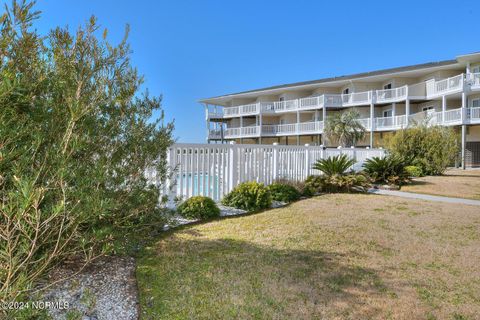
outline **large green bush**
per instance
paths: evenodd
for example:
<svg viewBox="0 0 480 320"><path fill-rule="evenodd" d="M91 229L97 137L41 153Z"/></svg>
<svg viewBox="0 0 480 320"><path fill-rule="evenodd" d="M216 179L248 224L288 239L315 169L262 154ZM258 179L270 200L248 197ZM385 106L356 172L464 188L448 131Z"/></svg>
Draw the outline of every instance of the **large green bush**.
<svg viewBox="0 0 480 320"><path fill-rule="evenodd" d="M265 209L270 208L272 200L270 193L266 187L263 184L255 182L244 182L237 186L229 193L223 198L222 203L227 206L233 207L249 211L253 211Z"/></svg>
<svg viewBox="0 0 480 320"><path fill-rule="evenodd" d="M421 125L412 127L398 131L387 141L387 146L391 153L398 156L404 157L407 161L407 165L412 165L420 167L423 174L430 175L438 175L443 174L447 167L453 165L459 150L458 136L452 127L434 126L429 127Z"/></svg>
<svg viewBox="0 0 480 320"><path fill-rule="evenodd" d="M0 300L9 301L22 298L20 294L32 287L32 283L63 259L73 255L87 260L112 250L115 240L137 230L153 217L161 217L163 212L158 203L160 187L149 183L144 174L147 168L156 168L161 182L165 177L166 168L165 153L172 141L172 124L163 124L161 99L140 94L142 79L130 62L130 50L125 38L118 46L108 44L106 30L102 38L95 37L100 31L95 18L91 18L87 25L73 34L66 28L53 29L47 36L38 34L33 24L38 16L30 4L15 1L12 8L2 16L0 28L0 199Z"/></svg>
<svg viewBox="0 0 480 320"><path fill-rule="evenodd" d="M295 201L299 199L301 195L299 191L294 187L288 184L274 183L267 187L270 193L273 200L285 202L287 203Z"/></svg>
<svg viewBox="0 0 480 320"><path fill-rule="evenodd" d="M178 211L183 217L191 219L207 219L217 217L220 215L220 210L216 204L211 198L202 196L195 196L188 199L180 204L177 209Z"/></svg>
<svg viewBox="0 0 480 320"><path fill-rule="evenodd" d="M366 174L376 183L381 183L398 185L402 185L406 183L409 179L409 175L405 168L406 168L406 164L404 159L396 155L388 155L382 158L378 157L373 157L366 160L363 166Z"/></svg>
<svg viewBox="0 0 480 320"><path fill-rule="evenodd" d="M335 175L343 175L355 164L355 160L350 158L347 155L343 154L323 159L318 160L313 166L313 168L320 171L324 174L328 176Z"/></svg>

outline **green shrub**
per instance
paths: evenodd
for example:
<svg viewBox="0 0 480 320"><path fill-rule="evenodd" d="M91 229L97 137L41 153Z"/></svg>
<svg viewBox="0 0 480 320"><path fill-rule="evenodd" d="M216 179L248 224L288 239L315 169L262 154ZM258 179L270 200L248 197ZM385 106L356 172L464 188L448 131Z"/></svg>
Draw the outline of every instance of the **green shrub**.
<svg viewBox="0 0 480 320"><path fill-rule="evenodd" d="M293 187L299 192L300 196L309 197L313 196L313 193L311 189L306 187L306 181L298 181L286 179L278 179L273 182L276 183L281 184L288 185Z"/></svg>
<svg viewBox="0 0 480 320"><path fill-rule="evenodd" d="M447 167L454 164L455 159L458 155L459 147L458 137L453 128L449 127L434 126L430 127L424 126L416 126L401 130L396 132L387 142L387 146L391 153L405 158L408 165L412 165L420 167L424 175L438 175L443 174Z"/></svg>
<svg viewBox="0 0 480 320"><path fill-rule="evenodd" d="M294 187L290 185L286 184L274 183L267 187L270 193L273 200L285 202L287 203L295 201L299 199L301 195L299 191Z"/></svg>
<svg viewBox="0 0 480 320"><path fill-rule="evenodd" d="M326 176L324 174L323 176L317 175L309 175L305 181L305 189L307 189L309 193L313 194L312 195L323 192L324 190L325 180Z"/></svg>
<svg viewBox="0 0 480 320"><path fill-rule="evenodd" d="M328 176L335 175L343 175L355 164L355 160L351 159L346 155L342 153L342 155L335 156L324 159L319 160L314 164L313 168L320 171L324 174Z"/></svg>
<svg viewBox="0 0 480 320"><path fill-rule="evenodd" d="M98 25L94 16L74 33L61 26L45 34L39 34L35 25L39 13L33 8L34 2L12 1L12 7L2 14L0 50L1 54L0 73L0 285L0 301L28 300L28 290L55 265L73 256L88 261L95 256L113 252L116 243L142 228L155 217L164 217L165 212L159 205L161 186L148 181L145 175L146 169L156 169L158 179L162 182L166 179L166 153L172 142L172 123L164 123L160 98L141 93L143 78L131 63L129 46L126 38L117 45L110 44L107 37L98 37Z"/></svg>
<svg viewBox="0 0 480 320"><path fill-rule="evenodd" d="M255 182L246 182L241 184L236 187L229 193L223 198L222 203L227 206L233 207L249 211L253 211L265 209L270 208L272 200L270 193L266 187L263 184Z"/></svg>
<svg viewBox="0 0 480 320"><path fill-rule="evenodd" d="M202 196L195 196L188 199L180 204L177 209L178 211L183 217L191 219L207 219L217 217L220 215L220 210L216 204L211 198Z"/></svg>
<svg viewBox="0 0 480 320"><path fill-rule="evenodd" d="M369 179L365 176L361 174L354 174L340 175L336 174L331 176L323 175L318 176L313 175L308 177L306 181L307 187L311 189L315 193L319 193L354 192L364 192L370 187L370 183Z"/></svg>
<svg viewBox="0 0 480 320"><path fill-rule="evenodd" d="M409 165L411 166L406 166L405 169L406 171L410 177L422 177L423 175L423 173L421 167L417 166Z"/></svg>
<svg viewBox="0 0 480 320"><path fill-rule="evenodd" d="M368 176L372 178L373 182L378 183L383 183L390 184L401 185L405 183L409 180L409 175L405 168L406 167L404 159L398 156L394 155L389 155L382 158L378 157L374 157L366 160L363 166L364 167L364 171Z"/></svg>

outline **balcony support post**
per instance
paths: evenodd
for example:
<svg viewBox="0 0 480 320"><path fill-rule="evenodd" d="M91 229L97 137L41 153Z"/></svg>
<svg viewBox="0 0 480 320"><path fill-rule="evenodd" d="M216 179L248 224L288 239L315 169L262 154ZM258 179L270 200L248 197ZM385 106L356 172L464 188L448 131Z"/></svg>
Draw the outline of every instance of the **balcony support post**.
<svg viewBox="0 0 480 320"><path fill-rule="evenodd" d="M370 147L373 148L374 138L374 105L372 102L370 105Z"/></svg>
<svg viewBox="0 0 480 320"><path fill-rule="evenodd" d="M446 100L446 96L444 94L442 97L442 123L446 122L445 121L446 104L447 104Z"/></svg>
<svg viewBox="0 0 480 320"><path fill-rule="evenodd" d="M210 141L209 137L210 135L209 121L208 110L208 104L204 104L205 108L205 116L206 126L207 142L209 145Z"/></svg>
<svg viewBox="0 0 480 320"><path fill-rule="evenodd" d="M465 124L467 120L466 117L467 116L466 111L467 103L466 99L466 95L465 90L462 92L462 96L461 115L461 123L464 124Z"/></svg>
<svg viewBox="0 0 480 320"><path fill-rule="evenodd" d="M258 116L259 133L259 144L262 144L262 121L263 123L262 113L260 112Z"/></svg>
<svg viewBox="0 0 480 320"><path fill-rule="evenodd" d="M322 132L322 144L326 146L327 145L325 135L326 119L327 121L326 105L324 104L323 103L322 112L323 129Z"/></svg>
<svg viewBox="0 0 480 320"><path fill-rule="evenodd" d="M394 119L396 116L396 103L392 103L392 118Z"/></svg>
<svg viewBox="0 0 480 320"><path fill-rule="evenodd" d="M464 171L466 169L465 160L466 139L466 132L467 132L465 124L462 124L461 129L461 167Z"/></svg>
<svg viewBox="0 0 480 320"><path fill-rule="evenodd" d="M406 123L406 127L410 126L409 125L410 119L410 100L407 98L405 102Z"/></svg>

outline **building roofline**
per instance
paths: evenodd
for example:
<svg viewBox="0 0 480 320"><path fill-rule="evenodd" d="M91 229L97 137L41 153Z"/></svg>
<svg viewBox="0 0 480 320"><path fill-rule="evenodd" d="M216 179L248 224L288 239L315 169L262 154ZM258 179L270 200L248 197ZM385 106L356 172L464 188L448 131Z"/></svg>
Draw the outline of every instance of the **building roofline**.
<svg viewBox="0 0 480 320"><path fill-rule="evenodd" d="M207 103L208 100L232 97L238 95L259 92L280 89L284 89L297 87L311 85L327 83L337 81L343 81L376 76L385 75L393 73L404 72L450 65L459 63L455 58L451 60L448 60L419 64L408 66L398 67L354 74L335 77L324 78L320 79L272 86L258 89L250 90L207 98L198 100L201 103Z"/></svg>

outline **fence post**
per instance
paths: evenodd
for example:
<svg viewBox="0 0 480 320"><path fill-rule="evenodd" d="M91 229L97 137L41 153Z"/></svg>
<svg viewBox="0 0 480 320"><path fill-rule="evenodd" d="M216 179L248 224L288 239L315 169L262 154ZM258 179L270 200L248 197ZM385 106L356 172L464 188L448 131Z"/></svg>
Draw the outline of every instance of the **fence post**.
<svg viewBox="0 0 480 320"><path fill-rule="evenodd" d="M175 172L176 170L174 162L175 154L177 149L170 147L167 151L167 174L165 184L164 193L167 197L167 201L166 206L169 208L175 208L175 199L177 195L176 192L177 190L176 185Z"/></svg>
<svg viewBox="0 0 480 320"><path fill-rule="evenodd" d="M275 142L273 144L273 164L272 177L273 181L277 180L278 166L278 147L277 149L278 144L279 143Z"/></svg>
<svg viewBox="0 0 480 320"><path fill-rule="evenodd" d="M310 153L309 144L305 144L305 179L309 176L310 168Z"/></svg>
<svg viewBox="0 0 480 320"><path fill-rule="evenodd" d="M228 188L227 193L231 191L236 185L237 175L237 166L238 168L237 159L237 149L235 145L235 141L231 141L230 143L231 147L229 148L228 157L229 161L228 168L229 172L228 173Z"/></svg>

